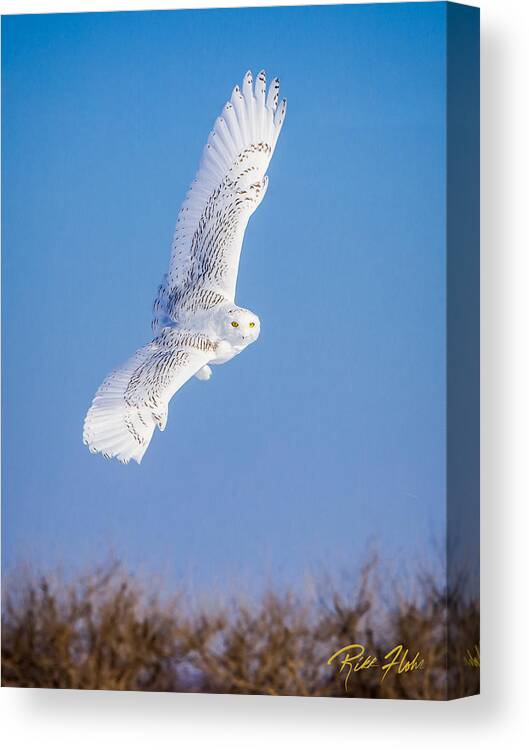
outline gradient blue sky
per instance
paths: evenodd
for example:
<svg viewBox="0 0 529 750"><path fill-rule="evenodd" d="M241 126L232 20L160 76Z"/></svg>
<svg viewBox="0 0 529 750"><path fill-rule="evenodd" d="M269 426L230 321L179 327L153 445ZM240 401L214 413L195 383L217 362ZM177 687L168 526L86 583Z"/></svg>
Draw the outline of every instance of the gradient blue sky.
<svg viewBox="0 0 529 750"><path fill-rule="evenodd" d="M376 542L396 565L444 537L445 452L445 4L425 4L28 16L2 19L3 117L3 558L7 568L23 561L74 568L113 552L133 568L142 567L207 585L224 586L237 578L299 581L307 571L355 566L369 543ZM122 466L89 454L81 441L83 416L102 377L150 338L150 311L157 286L166 268L176 215L216 115L248 67L279 76L290 108L269 172L270 188L247 230L238 283L238 302L258 312L263 328L259 342L204 383L193 380L172 400L166 432L156 434L141 466Z"/></svg>

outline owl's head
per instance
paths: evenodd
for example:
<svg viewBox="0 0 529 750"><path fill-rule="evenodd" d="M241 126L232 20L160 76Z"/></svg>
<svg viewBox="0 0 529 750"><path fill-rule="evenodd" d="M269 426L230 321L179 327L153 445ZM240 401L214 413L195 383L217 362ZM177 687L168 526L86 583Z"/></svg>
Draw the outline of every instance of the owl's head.
<svg viewBox="0 0 529 750"><path fill-rule="evenodd" d="M260 329L260 320L256 314L246 309L238 307L228 309L223 324L223 336L233 344L248 344L253 342L259 337Z"/></svg>

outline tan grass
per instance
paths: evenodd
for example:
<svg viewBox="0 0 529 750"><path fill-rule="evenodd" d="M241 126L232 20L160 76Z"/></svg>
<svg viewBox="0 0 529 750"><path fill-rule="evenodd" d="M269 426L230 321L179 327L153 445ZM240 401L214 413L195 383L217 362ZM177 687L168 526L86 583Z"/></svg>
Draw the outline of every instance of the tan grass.
<svg viewBox="0 0 529 750"><path fill-rule="evenodd" d="M425 699L439 700L479 692L479 670L465 663L465 654L479 643L479 609L475 601L466 601L460 589L447 594L430 576L420 576L419 592L409 596L386 585L383 596L376 581L377 561L367 563L357 580L347 586L329 585L311 597L269 590L253 603L241 598L224 602L217 595L208 606L194 607L178 591L171 600L154 595L114 562L65 584L51 576L15 576L5 584L2 621L2 682L3 686L90 689L233 693L280 695ZM382 682L380 669L370 669L352 674L346 691L338 663L326 664L331 654L352 642L361 644L382 663L387 652L399 643L408 648L411 656L419 650L425 661L424 669L401 675L390 672Z"/></svg>

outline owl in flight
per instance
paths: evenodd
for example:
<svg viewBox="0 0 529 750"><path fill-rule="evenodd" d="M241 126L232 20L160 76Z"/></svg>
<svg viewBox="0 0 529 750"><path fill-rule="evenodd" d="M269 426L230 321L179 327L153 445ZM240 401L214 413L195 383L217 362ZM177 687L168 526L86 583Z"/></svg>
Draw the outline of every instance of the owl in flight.
<svg viewBox="0 0 529 750"><path fill-rule="evenodd" d="M240 254L248 220L263 199L269 182L266 173L286 114L286 99L278 105L279 79L273 79L267 92L265 71L259 73L254 83L251 71L244 78L242 89L236 86L208 138L199 169L180 210L173 239L169 270L162 280L154 306L152 326L155 338L107 377L97 391L84 422L83 440L92 452L127 463L132 459L140 463L157 425L163 431L166 424L170 398L193 376L206 381L212 376L211 365L224 364L259 338L260 322L257 315L234 302Z"/></svg>

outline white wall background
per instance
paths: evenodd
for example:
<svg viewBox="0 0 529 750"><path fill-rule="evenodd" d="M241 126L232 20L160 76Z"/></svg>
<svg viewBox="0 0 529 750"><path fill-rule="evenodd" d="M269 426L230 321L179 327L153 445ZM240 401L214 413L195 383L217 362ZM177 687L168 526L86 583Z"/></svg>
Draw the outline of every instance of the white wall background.
<svg viewBox="0 0 529 750"><path fill-rule="evenodd" d="M480 0L482 15L482 547L482 696L448 704L347 700L20 690L3 688L0 692L0 740L43 750L125 747L129 750L166 747L263 748L301 747L314 748L366 746L370 748L473 748L522 747L529 737L528 609L529 447L529 328L528 145L529 3L525 0ZM1 13L253 5L304 4L293 0L288 3L242 2L110 1L0 0Z"/></svg>

